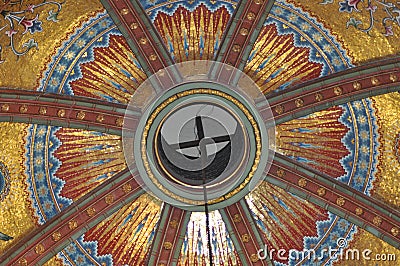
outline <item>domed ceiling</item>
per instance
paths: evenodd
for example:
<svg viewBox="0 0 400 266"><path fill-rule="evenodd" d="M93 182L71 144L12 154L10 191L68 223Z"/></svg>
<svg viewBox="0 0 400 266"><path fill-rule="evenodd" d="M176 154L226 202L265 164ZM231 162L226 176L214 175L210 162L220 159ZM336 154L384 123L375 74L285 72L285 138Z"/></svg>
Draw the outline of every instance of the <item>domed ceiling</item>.
<svg viewBox="0 0 400 266"><path fill-rule="evenodd" d="M316 1L284 0L220 1L128 0L26 1L5 0L0 2L0 258L0 265L310 265L371 265L373 261L382 265L396 265L395 258L400 259L400 121L400 62L400 3L394 0L322 0ZM160 82L174 83L180 76L164 69L187 61L183 72L196 72L200 60L217 61L242 71L255 82L269 103L275 126L275 143L261 147L261 154L274 149L275 155L261 181L250 193L224 194L223 205L209 210L182 208L152 194L138 182L139 171L132 170L124 152L123 136L124 117L129 101L143 102L151 92L138 89L154 73L163 74ZM360 259L348 258L355 250L359 251ZM260 105L255 95L249 102ZM139 155L132 162L143 160ZM304 250L312 255L304 257Z"/></svg>

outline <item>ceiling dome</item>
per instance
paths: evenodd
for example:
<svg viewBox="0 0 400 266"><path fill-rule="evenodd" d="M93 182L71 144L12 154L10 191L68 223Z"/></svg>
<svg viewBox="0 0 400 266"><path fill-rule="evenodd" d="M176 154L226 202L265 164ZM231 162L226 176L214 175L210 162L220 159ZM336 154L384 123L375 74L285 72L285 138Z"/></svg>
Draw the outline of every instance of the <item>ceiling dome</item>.
<svg viewBox="0 0 400 266"><path fill-rule="evenodd" d="M400 168L400 123L399 67L400 5L397 1L303 1L289 0L213 1L137 0L33 1L3 1L0 5L0 159L0 265L300 265L367 264L379 256L390 265L400 254L399 172ZM361 258L353 263L355 250Z"/></svg>

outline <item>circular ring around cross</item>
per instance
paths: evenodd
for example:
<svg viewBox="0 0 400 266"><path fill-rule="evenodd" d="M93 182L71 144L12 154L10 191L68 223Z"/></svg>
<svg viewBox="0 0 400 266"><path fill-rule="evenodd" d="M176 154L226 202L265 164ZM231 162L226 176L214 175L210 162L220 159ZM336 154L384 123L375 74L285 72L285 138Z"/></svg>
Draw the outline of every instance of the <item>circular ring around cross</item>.
<svg viewBox="0 0 400 266"><path fill-rule="evenodd" d="M158 198L174 206L193 211L200 210L201 206L208 204L211 210L222 208L238 201L255 188L262 180L268 172L274 155L275 139L275 123L269 104L259 88L247 75L232 66L212 61L191 61L173 65L159 71L150 77L137 89L130 101L124 117L123 140L124 155L132 175L145 190Z"/></svg>

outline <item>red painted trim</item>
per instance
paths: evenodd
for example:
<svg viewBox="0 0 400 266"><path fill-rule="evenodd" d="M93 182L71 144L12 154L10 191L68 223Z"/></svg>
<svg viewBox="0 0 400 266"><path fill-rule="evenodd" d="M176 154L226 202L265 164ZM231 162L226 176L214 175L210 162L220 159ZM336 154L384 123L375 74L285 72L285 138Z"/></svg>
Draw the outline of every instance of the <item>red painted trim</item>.
<svg viewBox="0 0 400 266"><path fill-rule="evenodd" d="M25 238L19 241L17 245L13 247L0 257L0 263L12 256L12 260L6 263L9 265L17 264L22 261L28 265L32 265L36 263L45 256L50 253L58 253L54 251L64 242L67 241L72 242L71 237L76 233L89 230L88 223L93 222L105 217L104 213L108 211L129 198L129 196L140 191L141 189L132 176L128 179L125 179L117 183L113 183L114 178L110 179L71 205L63 211L25 237ZM28 245L24 244L36 236L41 236L36 240ZM80 205L93 195L96 195L85 204ZM70 211L73 211L66 217L62 216ZM24 248L18 254L14 254L21 248ZM55 226L47 231L43 231L51 226ZM108 189L103 191L108 185L112 186ZM53 237L59 233L57 238ZM123 173L121 173L114 177L117 177ZM126 187L130 187L129 191ZM112 202L110 199L112 196Z"/></svg>
<svg viewBox="0 0 400 266"><path fill-rule="evenodd" d="M145 9L137 10L130 1L124 0L112 0L108 1L110 6L121 23L118 27L123 27L128 34L129 37L125 36L128 40L133 42L138 51L139 55L146 63L151 73L155 73L158 71L167 67L172 63L172 59L167 60L161 53L159 47L164 45L159 37L159 41L157 41L152 38L150 31L154 34L158 34L155 28L146 26L139 14L145 14ZM169 73L159 80L163 88L169 88L175 83L173 75Z"/></svg>
<svg viewBox="0 0 400 266"><path fill-rule="evenodd" d="M240 15L235 13L231 20L237 20L236 24L230 23L235 26L232 36L225 35L224 40L221 42L229 41L224 52L221 62L237 67L239 66L243 57L245 50L249 44L250 38L255 30L258 24L261 17L265 11L269 1L268 0L260 1L248 0L250 1L245 1L245 6L243 11ZM229 25L226 29L230 29ZM237 48L240 48L239 52Z"/></svg>
<svg viewBox="0 0 400 266"><path fill-rule="evenodd" d="M246 265L269 265L265 260L255 260L258 250L265 247L260 247L257 241L257 239L254 233L251 225L249 221L249 217L246 215L240 202L238 202L229 206L224 209L226 213L227 217L237 239L240 244L240 250L245 254L246 261L241 261Z"/></svg>
<svg viewBox="0 0 400 266"><path fill-rule="evenodd" d="M340 187L344 187L355 195L375 204L392 215L400 216L399 212L364 194L324 174L320 173L315 170L302 165L279 154L274 155L296 166L290 167L276 160L274 160L270 169L267 175L287 184L286 191L292 187L308 194L308 200L311 195L326 203L325 209L328 206L333 206L346 213L345 219L351 216L365 223L364 228L367 224L386 236L400 242L400 234L395 236L391 232L392 228L400 229L400 222L394 219L390 216L375 208L367 205L356 198L348 195L340 190ZM334 183L336 186L330 186L316 179L315 176L320 176L329 181ZM312 173L312 175L305 174L298 169L302 168ZM381 218L381 224L373 223L377 216ZM326 191L323 195L317 192L322 188ZM361 214L356 213L357 208L362 210Z"/></svg>
<svg viewBox="0 0 400 266"><path fill-rule="evenodd" d="M2 89L0 91L0 116L5 117L9 117L10 122L14 121L14 118L26 118L27 122L37 119L41 120L49 125L56 121L65 123L66 125L73 124L82 125L82 128L99 127L104 128L104 132L111 130L122 130L122 123L124 116L126 105L122 104L109 103L102 101L88 98L46 93L33 91ZM132 128L137 126L139 117L132 117L126 120L127 124ZM79 103L84 103L88 106L80 106ZM100 108L104 107L108 109Z"/></svg>
<svg viewBox="0 0 400 266"><path fill-rule="evenodd" d="M350 100L358 95L363 95L372 92L381 90L383 94L387 88L394 88L400 86L400 67L397 63L400 58L394 58L380 61L343 71L304 83L279 93L274 93L267 95L270 103L275 120L286 117L290 117L294 114L306 110L312 110L338 100L346 99ZM361 74L361 71L371 69L370 73ZM338 79L341 75L344 79ZM306 89L310 87L313 89Z"/></svg>
<svg viewBox="0 0 400 266"><path fill-rule="evenodd" d="M150 255L156 257L156 259L152 265L156 266L164 264L165 265L172 265L172 263L177 263L173 259L174 252L181 249L181 247L178 243L182 230L186 231L187 223L185 223L185 217L188 211L169 205L169 208L164 208L162 212L161 217L167 217L162 227L158 226L157 234L154 239L162 238L159 242L153 242L153 246Z"/></svg>

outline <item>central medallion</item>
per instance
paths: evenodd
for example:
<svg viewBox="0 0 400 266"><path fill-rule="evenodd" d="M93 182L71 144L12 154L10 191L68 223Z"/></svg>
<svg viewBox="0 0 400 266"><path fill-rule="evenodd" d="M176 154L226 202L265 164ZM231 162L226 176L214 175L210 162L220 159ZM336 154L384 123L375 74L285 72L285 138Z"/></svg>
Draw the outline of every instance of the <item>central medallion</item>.
<svg viewBox="0 0 400 266"><path fill-rule="evenodd" d="M208 184L208 185L220 183L230 178L242 168L244 160L247 156L246 152L248 144L247 136L244 126L237 115L226 109L222 106L209 102L196 102L182 106L168 114L165 119L158 128L155 140L155 152L158 164L166 176L171 180L181 185L196 186Z"/></svg>
<svg viewBox="0 0 400 266"><path fill-rule="evenodd" d="M138 182L147 192L164 201L178 207L194 211L201 210L201 206L207 203L211 210L227 206L241 199L263 179L268 171L273 154L274 129L272 113L267 102L262 99L257 107L248 93L260 92L255 84L241 72L233 71L232 76L238 75L237 85L217 79L210 80L203 72L210 74L210 63L196 61L197 70L186 74L182 81L167 88L160 87L160 82L166 73L172 73L171 69L167 69L149 78L139 89L128 106L124 121L123 137L125 158L132 173ZM191 68L179 65L180 74ZM232 71L232 66L219 65ZM238 84L245 84L246 90L242 89Z"/></svg>

